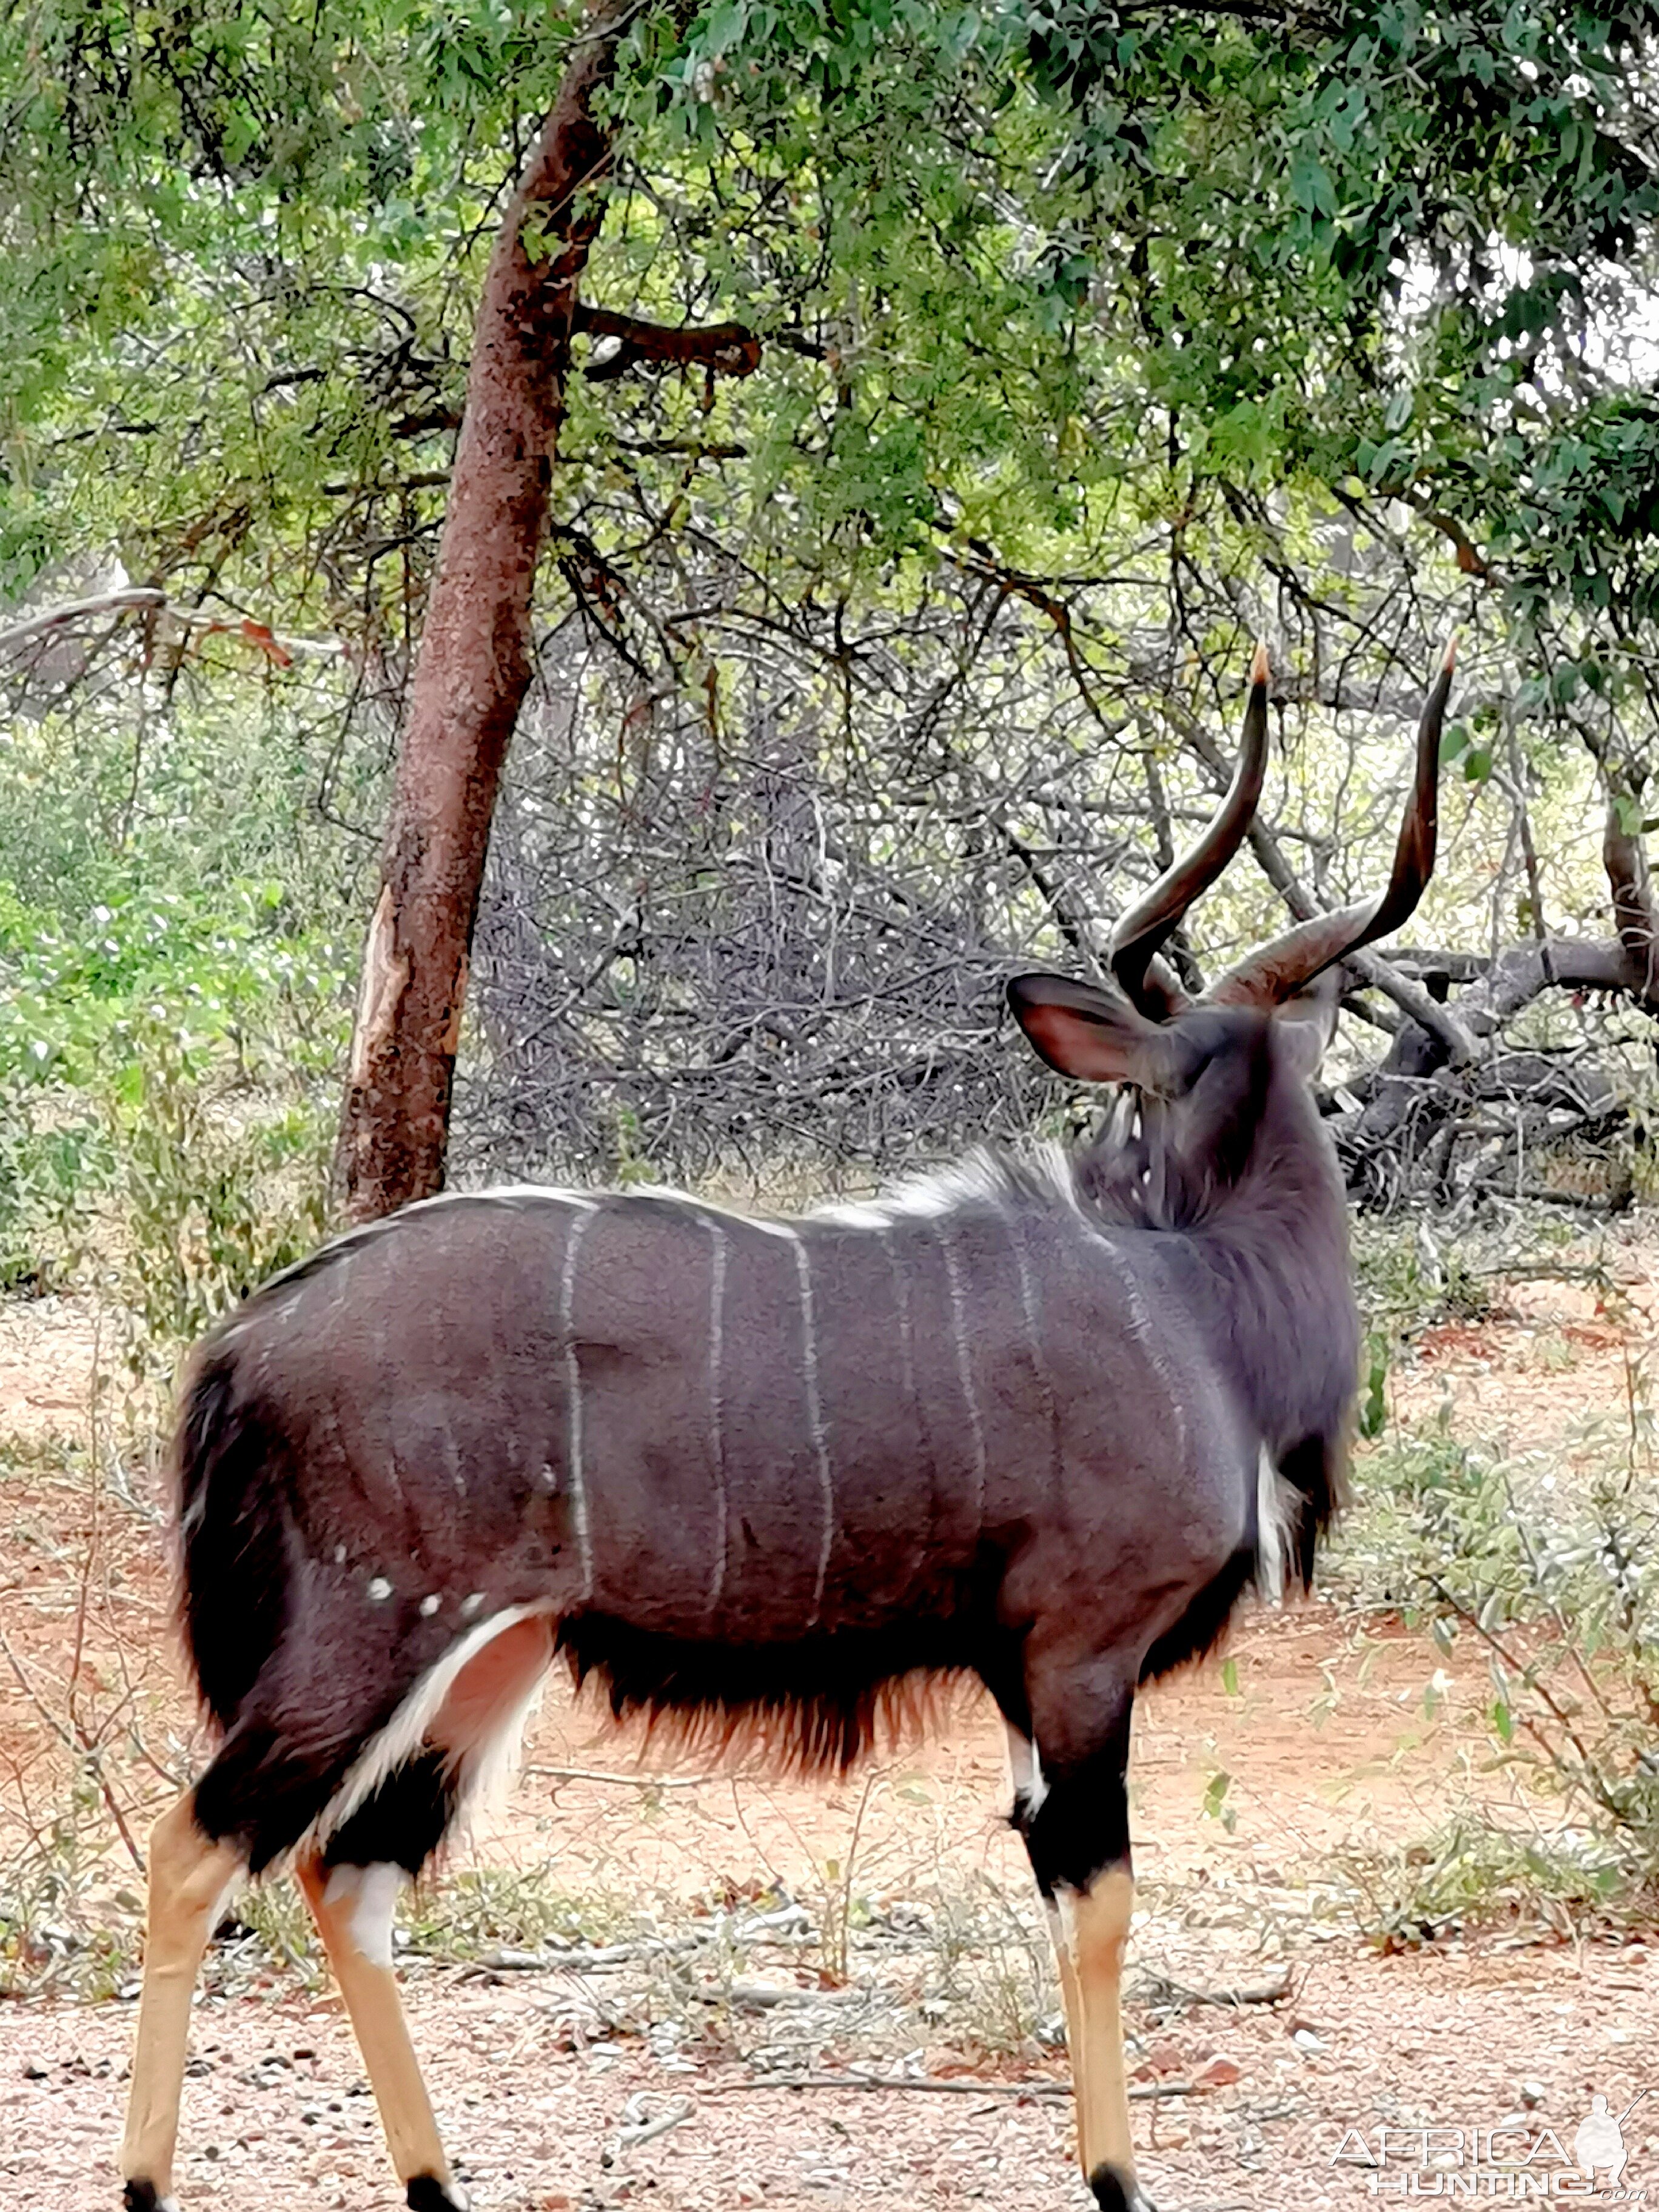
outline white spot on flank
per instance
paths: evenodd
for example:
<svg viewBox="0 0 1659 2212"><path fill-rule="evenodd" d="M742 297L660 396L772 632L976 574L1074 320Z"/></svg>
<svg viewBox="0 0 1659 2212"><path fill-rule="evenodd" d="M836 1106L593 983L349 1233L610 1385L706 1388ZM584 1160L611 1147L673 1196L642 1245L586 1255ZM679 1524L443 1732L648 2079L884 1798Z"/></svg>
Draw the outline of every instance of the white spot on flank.
<svg viewBox="0 0 1659 2212"><path fill-rule="evenodd" d="M335 1564L343 1565L346 1562L348 1555L347 1547L342 1542L334 1547L333 1557Z"/></svg>
<svg viewBox="0 0 1659 2212"><path fill-rule="evenodd" d="M570 1509L581 1565L584 1602L591 1601L595 1589L583 1463L583 1409L580 1361L574 1326L574 1307L576 1262L581 1240L592 1215L583 1213L572 1223L566 1248L561 1282L560 1322L565 1346L564 1358L568 1399L568 1471L570 1487Z"/></svg>
<svg viewBox="0 0 1659 2212"><path fill-rule="evenodd" d="M727 1569L728 1501L725 1464L721 1386L725 1288L728 1248L726 1231L717 1219L707 1221L713 1242L709 1336L710 1443L715 1483L716 1517L714 1536L714 1561L707 1602L711 1615L720 1605Z"/></svg>
<svg viewBox="0 0 1659 2212"><path fill-rule="evenodd" d="M470 1594L463 1600L460 1609L463 1619L471 1619L484 1604L484 1593L474 1592Z"/></svg>
<svg viewBox="0 0 1659 2212"><path fill-rule="evenodd" d="M975 1530L982 1528L987 1479L987 1449L981 1413L974 1383L971 1357L967 1339L963 1292L958 1257L947 1231L941 1224L934 1231L945 1268L957 1364L969 1417L974 1457L974 1507Z"/></svg>
<svg viewBox="0 0 1659 2212"><path fill-rule="evenodd" d="M392 1965L392 1930L403 1871L393 1863L378 1863L362 1868L342 1863L331 1869L325 1891L325 1903L337 1909L350 1902L349 1935L360 1954L373 1965L390 1970Z"/></svg>
<svg viewBox="0 0 1659 2212"><path fill-rule="evenodd" d="M815 1627L820 1616L834 1535L836 1510L834 1489L820 1395L815 1312L807 1245L793 1230L801 1309L805 1393L809 1427L814 1449L823 1505L823 1522L814 1595L807 1627Z"/></svg>
<svg viewBox="0 0 1659 2212"><path fill-rule="evenodd" d="M370 1580L367 1587L367 1594L370 1601L377 1603L387 1600L392 1595L392 1583L383 1577L375 1577Z"/></svg>
<svg viewBox="0 0 1659 2212"><path fill-rule="evenodd" d="M464 1498L466 1494L466 1478L450 1424L446 1415L442 1424L442 1452L450 1469L452 1485L457 1496Z"/></svg>
<svg viewBox="0 0 1659 2212"><path fill-rule="evenodd" d="M430 1618L439 1611L441 1602L441 1595L437 1594L430 1594L422 1600L419 1610L422 1618Z"/></svg>

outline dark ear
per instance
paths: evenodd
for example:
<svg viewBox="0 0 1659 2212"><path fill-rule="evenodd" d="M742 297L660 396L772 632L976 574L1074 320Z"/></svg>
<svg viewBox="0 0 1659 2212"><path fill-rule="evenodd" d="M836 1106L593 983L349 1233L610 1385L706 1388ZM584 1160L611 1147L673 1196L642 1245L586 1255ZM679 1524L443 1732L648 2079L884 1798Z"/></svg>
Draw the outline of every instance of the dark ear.
<svg viewBox="0 0 1659 2212"><path fill-rule="evenodd" d="M1340 966L1326 969L1311 985L1276 1010L1272 1018L1279 1060L1304 1080L1312 1081L1334 1036L1343 985Z"/></svg>
<svg viewBox="0 0 1659 2212"><path fill-rule="evenodd" d="M1125 1000L1097 985L1040 970L1011 978L1006 987L1010 1009L1034 1048L1050 1067L1075 1080L1130 1084L1153 1093L1180 1087L1173 1036L1141 1015Z"/></svg>

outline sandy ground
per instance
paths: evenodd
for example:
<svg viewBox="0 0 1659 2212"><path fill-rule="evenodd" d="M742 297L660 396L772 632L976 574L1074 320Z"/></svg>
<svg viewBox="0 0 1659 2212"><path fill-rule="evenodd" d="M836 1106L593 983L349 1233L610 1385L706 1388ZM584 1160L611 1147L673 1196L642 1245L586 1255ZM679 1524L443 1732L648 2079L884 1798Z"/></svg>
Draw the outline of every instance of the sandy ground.
<svg viewBox="0 0 1659 2212"><path fill-rule="evenodd" d="M1155 2045L1191 2079L1221 2057L1238 2078L1206 2094L1137 2103L1135 2122L1144 2178L1162 2212L1355 2206L1373 2201L1368 2182L1350 2130L1376 2154L1378 2127L1396 2130L1390 2173L1413 2170L1418 2146L1405 2130L1433 2125L1432 2154L1528 2112L1537 2174L1554 2169L1599 2090L1619 2112L1658 2075L1659 1962L1638 1946L1488 1954L1456 1947L1429 1956L1322 1956L1308 1966L1291 2008L1194 2014ZM668 2070L636 2037L576 2051L559 2030L569 1990L538 1982L534 1988L414 1987L409 2005L446 2136L481 2205L546 2212L641 2202L701 2212L733 2207L943 2206L988 2199L1018 2212L1090 2204L1071 2166L1066 2105L1005 2094L989 2080L958 2094L771 2089L692 2047ZM201 2007L178 2180L183 2203L243 2212L304 2204L389 2212L398 2204L350 2036L331 2005L242 1999ZM72 2212L118 2200L113 2166L131 2011L15 2008L0 2018L0 2184L37 2212ZM1659 2114L1650 2100L1627 2124L1628 2183L1659 2202ZM642 2148L618 2151L619 2126L633 2100L647 2118L689 2102L684 2122ZM1060 2079L1054 2061L1020 2077Z"/></svg>
<svg viewBox="0 0 1659 2212"><path fill-rule="evenodd" d="M1534 2179L1554 2169L1597 2093L1618 2112L1650 2089L1626 2126L1626 2183L1659 2204L1659 1943L1445 1937L1424 1951L1383 1958L1357 1942L1328 1882L1333 1856L1426 1833L1462 1793L1507 1787L1474 1771L1485 1671L1389 1622L1364 1624L1318 1607L1248 1624L1232 1658L1149 1694L1139 1716L1132 1809L1145 1907L1133 1946L1141 1967L1198 1990L1285 1978L1280 2002L1157 2010L1146 1981L1132 2007L1145 2176L1164 2212L1351 2204L1473 2180L1482 2200L1515 2196L1470 2166L1472 2133L1529 2115ZM759 2025L718 1990L665 1990L661 1976L408 1966L409 2005L448 2137L483 2207L845 2205L872 2199L921 2211L988 2197L1014 2208L1088 2203L1071 2167L1061 2056L1039 2041L988 2057L970 2022L927 2006L915 1958L872 1941L853 1953L850 2000L779 1954L757 1968L793 1994ZM526 1870L554 1892L673 1925L723 1903L787 1895L821 1922L851 1887L878 1918L969 1894L1024 1911L1030 1876L1000 1815L1007 1790L1000 1726L983 1705L964 1700L941 1735L831 1790L676 1769L663 1784L641 1784L639 1752L554 1692L530 1735L525 1773L475 1839L476 1864ZM137 1462L94 1481L52 1440L83 1434L100 1364L96 1327L73 1301L0 1308L0 1434L19 1439L0 1496L0 1844L59 1814L68 1739L106 1747L134 1841L191 1760L190 1719L171 1661L153 1467ZM266 1975L201 2002L179 2176L183 2204L252 2212L307 2203L375 2209L397 2203L353 2046L331 1996ZM1626 1419L1653 1310L1651 1260L1638 1254L1616 1312L1581 1282L1519 1285L1501 1320L1428 1332L1395 1386L1401 1410L1419 1414L1446 1401L1469 1432L1571 1464L1587 1424ZM110 2203L131 2005L0 2004L0 2189L46 2212ZM778 2088L764 2077L784 2071L921 2073L956 2088ZM1425 2145L1401 2131L1383 2174L1358 2165L1359 2138L1431 2124L1443 2131ZM685 2117L638 2148L624 2134L685 2105ZM135 1882L117 1844L106 1871L111 1893ZM1224 1773L1231 1826L1204 1814Z"/></svg>

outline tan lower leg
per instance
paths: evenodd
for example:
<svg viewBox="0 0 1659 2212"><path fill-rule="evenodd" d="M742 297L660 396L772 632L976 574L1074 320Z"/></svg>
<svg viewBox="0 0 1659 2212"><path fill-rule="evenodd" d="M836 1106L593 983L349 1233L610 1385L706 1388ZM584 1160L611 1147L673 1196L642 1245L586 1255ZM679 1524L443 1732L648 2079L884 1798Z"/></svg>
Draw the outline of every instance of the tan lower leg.
<svg viewBox="0 0 1659 2212"><path fill-rule="evenodd" d="M401 2183L430 2175L457 2204L465 2201L453 2180L408 2031L392 1968L365 1957L353 1932L350 1900L327 1900L328 1875L314 1857L301 1861L295 1871L339 1984L374 2093L391 2159Z"/></svg>
<svg viewBox="0 0 1659 2212"><path fill-rule="evenodd" d="M1121 1972L1133 1901L1133 1882L1127 1869L1116 1868L1100 1875L1085 1893L1061 1893L1060 1913L1075 1983L1079 2033L1072 2056L1079 2114L1079 2148L1086 2179L1103 2164L1114 2167L1126 2182L1133 2179L1134 2162L1128 2115L1121 2003Z"/></svg>
<svg viewBox="0 0 1659 2212"><path fill-rule="evenodd" d="M145 1962L120 2167L125 2180L149 2185L157 2200L169 2196L193 1991L201 1961L224 1899L243 1868L242 1856L231 1846L209 1838L195 1823L193 1793L187 1793L156 1822L149 1844Z"/></svg>
<svg viewBox="0 0 1659 2212"><path fill-rule="evenodd" d="M1049 1905L1050 1924L1066 2025L1067 2047L1075 2080L1083 2044L1083 2020L1078 1983L1065 1930L1058 1906ZM1085 2130L1085 2114L1080 2096L1077 2100L1078 2153L1085 2177L1092 2169L1089 2143Z"/></svg>

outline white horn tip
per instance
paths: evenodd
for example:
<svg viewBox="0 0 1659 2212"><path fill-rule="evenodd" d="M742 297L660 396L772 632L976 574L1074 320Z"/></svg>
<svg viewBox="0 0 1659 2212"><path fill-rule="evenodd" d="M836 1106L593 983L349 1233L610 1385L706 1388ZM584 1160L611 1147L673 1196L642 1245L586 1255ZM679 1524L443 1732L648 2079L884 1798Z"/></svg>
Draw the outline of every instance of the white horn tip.
<svg viewBox="0 0 1659 2212"><path fill-rule="evenodd" d="M1454 630L1449 637L1442 660L1442 670L1449 674L1454 671L1456 660L1458 634Z"/></svg>
<svg viewBox="0 0 1659 2212"><path fill-rule="evenodd" d="M1270 677L1270 668L1267 650L1265 641L1257 641L1251 666L1250 679L1252 685L1267 684Z"/></svg>

